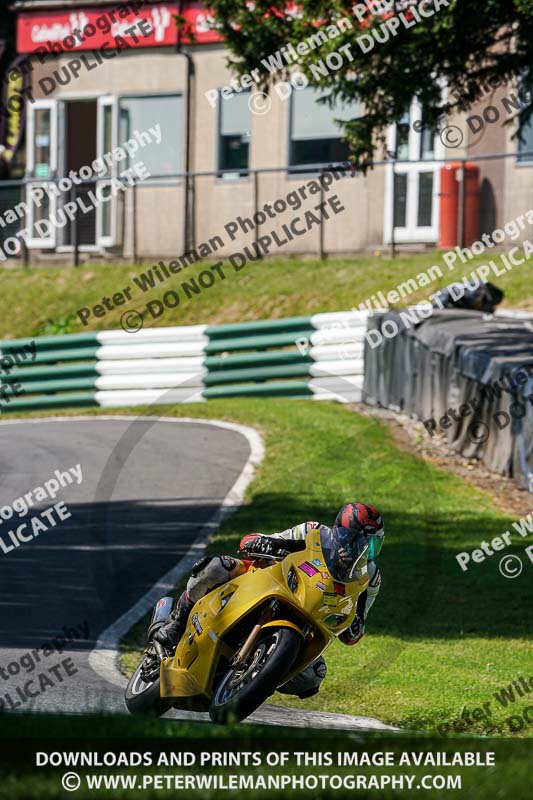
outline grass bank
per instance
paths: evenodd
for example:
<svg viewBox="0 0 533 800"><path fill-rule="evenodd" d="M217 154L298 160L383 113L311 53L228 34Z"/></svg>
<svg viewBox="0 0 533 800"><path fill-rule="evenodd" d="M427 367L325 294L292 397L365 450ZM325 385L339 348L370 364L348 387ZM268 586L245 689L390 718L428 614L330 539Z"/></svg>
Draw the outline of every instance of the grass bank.
<svg viewBox="0 0 533 800"><path fill-rule="evenodd" d="M178 324L219 323L302 315L329 311L348 310L381 291L385 293L437 264L444 276L407 296L402 304L425 299L439 288L470 273L487 259L477 258L450 271L437 251L394 259L376 256L320 261L308 259L274 259L248 264L237 273L229 266L224 267L225 279L218 279L211 287L187 298L180 286L183 281L189 281L209 266L195 264L143 294L132 280L150 267L151 263L135 266L115 266L108 264L91 264L78 267L47 267L6 270L1 272L2 290L0 297L0 338L6 338L118 328L123 311L134 309L142 311L148 302L160 298L168 289L177 290L180 300L177 308L168 308L156 320L147 315L146 327ZM504 306L533 309L531 290L532 265L527 262L493 281L506 292ZM75 312L82 307L91 307L129 286L132 290L130 301L109 311L101 318L91 316L85 327Z"/></svg>

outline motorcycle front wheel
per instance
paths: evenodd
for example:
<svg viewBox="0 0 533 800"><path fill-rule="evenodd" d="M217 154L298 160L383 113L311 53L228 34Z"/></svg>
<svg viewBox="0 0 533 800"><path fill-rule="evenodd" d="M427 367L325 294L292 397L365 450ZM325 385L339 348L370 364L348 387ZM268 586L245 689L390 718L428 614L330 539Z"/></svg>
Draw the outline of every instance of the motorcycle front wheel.
<svg viewBox="0 0 533 800"><path fill-rule="evenodd" d="M301 637L294 629L269 627L262 631L245 667L241 669L230 668L222 678L215 689L210 705L209 712L211 718L214 722L224 724L229 722L240 721L248 716L267 700L285 680L298 656L302 641Z"/></svg>
<svg viewBox="0 0 533 800"><path fill-rule="evenodd" d="M150 681L146 679L146 675L142 674L144 659L132 676L127 686L125 694L125 699L126 705L130 713L137 716L152 716L159 717L170 709L171 705L160 696L160 686L159 671L157 670Z"/></svg>

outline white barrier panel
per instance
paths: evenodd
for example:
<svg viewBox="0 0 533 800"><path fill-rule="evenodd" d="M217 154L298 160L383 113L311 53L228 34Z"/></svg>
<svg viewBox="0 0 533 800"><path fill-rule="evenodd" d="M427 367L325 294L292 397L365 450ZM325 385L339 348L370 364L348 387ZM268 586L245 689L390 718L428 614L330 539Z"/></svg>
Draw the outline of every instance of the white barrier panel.
<svg viewBox="0 0 533 800"><path fill-rule="evenodd" d="M341 359L334 361L323 361L309 365L309 374L314 377L325 376L364 376L364 363L363 359Z"/></svg>
<svg viewBox="0 0 533 800"><path fill-rule="evenodd" d="M342 403L362 403L362 392L359 390L354 390L354 392L340 394L333 392L321 390L313 388L313 396L310 398L314 401L324 400Z"/></svg>
<svg viewBox="0 0 533 800"><path fill-rule="evenodd" d="M202 395L203 389L187 388L179 389L138 390L124 391L96 391L95 396L96 403L103 407L114 407L157 404L162 403L201 402L206 400Z"/></svg>
<svg viewBox="0 0 533 800"><path fill-rule="evenodd" d="M364 375L355 375L334 376L326 376L315 378L309 382L310 386L333 391L342 391L343 387L347 391L358 389L362 390L364 381Z"/></svg>
<svg viewBox="0 0 533 800"><path fill-rule="evenodd" d="M168 372L172 373L198 371L202 369L205 360L205 356L190 356L192 357L173 358L134 359L120 360L115 360L111 359L102 361L97 361L95 367L97 373L105 375L118 374L157 373Z"/></svg>
<svg viewBox="0 0 533 800"><path fill-rule="evenodd" d="M97 332L97 341L101 344L143 344L153 342L174 342L188 340L203 340L205 344L209 338L205 335L206 325L192 325L190 326L177 326L150 328L142 329L136 332L129 332L122 330L114 330Z"/></svg>
<svg viewBox="0 0 533 800"><path fill-rule="evenodd" d="M356 311L351 311L347 312L331 312L315 314L311 316L311 323L313 327L317 329L332 328L341 325L347 327L357 327L361 325L366 326L368 316L368 312Z"/></svg>
<svg viewBox="0 0 533 800"><path fill-rule="evenodd" d="M168 343L158 343L156 342L144 345L138 345L134 344L126 345L102 345L97 352L97 360L104 359L151 358L155 359L169 357L199 356L203 354L203 348L205 343L202 339L196 342Z"/></svg>
<svg viewBox="0 0 533 800"><path fill-rule="evenodd" d="M96 378L95 383L96 389L101 390L124 389L146 389L175 388L185 384L191 388L196 387L204 388L203 377L208 371L204 369L203 371L176 374L168 373L151 373L144 375L140 374L106 375Z"/></svg>
<svg viewBox="0 0 533 800"><path fill-rule="evenodd" d="M318 330L312 333L309 338L310 345L324 345L343 342L350 343L359 343L364 341L364 335L366 331L366 325L362 325L358 327L350 327L328 328Z"/></svg>

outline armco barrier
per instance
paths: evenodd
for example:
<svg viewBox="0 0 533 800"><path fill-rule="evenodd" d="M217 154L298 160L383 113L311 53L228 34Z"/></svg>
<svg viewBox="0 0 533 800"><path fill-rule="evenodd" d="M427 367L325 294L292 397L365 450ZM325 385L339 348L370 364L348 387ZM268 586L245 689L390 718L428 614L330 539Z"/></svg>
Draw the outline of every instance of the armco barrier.
<svg viewBox="0 0 533 800"><path fill-rule="evenodd" d="M144 405L152 403L200 402L212 398L243 396L305 398L318 400L333 399L342 402L360 402L364 373L363 354L367 315L363 312L337 312L309 316L212 326L199 325L154 328L131 333L119 330L14 340L0 341L0 355L7 355L34 341L36 352L34 362L13 368L9 375L2 374L2 385L19 384L20 395L4 399L1 412L69 407Z"/></svg>

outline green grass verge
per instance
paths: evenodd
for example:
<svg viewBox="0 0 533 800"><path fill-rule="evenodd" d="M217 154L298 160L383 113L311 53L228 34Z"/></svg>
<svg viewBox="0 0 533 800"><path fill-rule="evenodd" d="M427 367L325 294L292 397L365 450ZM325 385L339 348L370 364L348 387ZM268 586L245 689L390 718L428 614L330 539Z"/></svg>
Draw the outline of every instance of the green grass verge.
<svg viewBox="0 0 533 800"><path fill-rule="evenodd" d="M407 297L402 305L426 298L437 289L470 273L491 256L477 258L450 271L438 252L404 256L394 260L384 257L358 257L323 261L298 259L273 259L249 264L236 274L231 266L225 269L227 278L187 300L179 284L201 272L209 263L192 266L145 294L132 283L133 277L150 266L114 266L107 264L89 264L78 268L62 267L3 270L0 298L0 338L119 328L121 315L128 309L142 310L148 301L160 298L169 289L179 290L180 303L176 309L167 309L156 321L147 316L146 326L205 323L209 324L302 315L328 311L349 310L381 290L385 293L409 278L414 278L434 264L441 267L444 277ZM506 292L505 305L517 308L533 308L531 297L532 265L527 262L493 281ZM91 317L85 328L76 313L79 308L100 303L103 296L110 296L132 285L132 300L99 318Z"/></svg>
<svg viewBox="0 0 533 800"><path fill-rule="evenodd" d="M326 654L329 672L319 695L306 701L275 694L273 701L281 705L372 716L404 728L435 731L437 725L458 720L464 706L471 710L490 701L490 723L503 725L503 735L531 736L533 727L525 721L515 734L504 721L511 715L521 715L528 702L528 695L503 708L492 695L521 676L530 678L533 650L525 619L533 599L532 585L527 568L518 580L506 580L500 575L496 556L462 573L455 559L456 552L473 548L508 529L512 520L494 506L489 495L397 448L383 424L361 416L338 404L286 401L234 400L158 409L162 414L234 420L257 428L265 438L266 458L248 492L247 503L220 527L209 548L212 553L233 553L242 535L253 530L271 533L309 518L331 523L340 504L355 496L378 506L386 520L387 540L379 561L383 576L382 590L368 620L367 635L356 648L348 648L336 641ZM130 673L140 658L146 626L139 624L124 643L123 666ZM487 731L486 719L458 725L458 730ZM523 551L524 544L511 547L506 553Z"/></svg>

